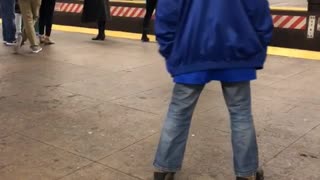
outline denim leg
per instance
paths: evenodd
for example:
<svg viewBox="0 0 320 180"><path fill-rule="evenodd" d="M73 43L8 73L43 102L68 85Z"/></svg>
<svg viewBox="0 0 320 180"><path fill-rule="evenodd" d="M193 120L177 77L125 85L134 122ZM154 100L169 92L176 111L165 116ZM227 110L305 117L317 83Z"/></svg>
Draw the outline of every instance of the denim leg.
<svg viewBox="0 0 320 180"><path fill-rule="evenodd" d="M14 11L15 1L13 0L0 0L2 17L3 36L3 40L9 42L11 42L15 41L15 35L16 31L15 26L15 16Z"/></svg>
<svg viewBox="0 0 320 180"><path fill-rule="evenodd" d="M238 176L250 176L255 174L257 170L259 165L258 158L258 147L257 145L255 129L252 116L251 107L251 99L250 82L241 82L239 83L222 83L222 87L225 100L230 114L232 135L232 142L234 158L234 162L235 174Z"/></svg>
<svg viewBox="0 0 320 180"><path fill-rule="evenodd" d="M181 169L182 163L184 156L187 141L189 132L190 125L193 113L199 97L203 89L204 85L188 85L176 84L173 91L173 96L169 108L166 119L163 126L159 144L158 147L155 158L154 163L155 168L161 171L170 172L175 172Z"/></svg>

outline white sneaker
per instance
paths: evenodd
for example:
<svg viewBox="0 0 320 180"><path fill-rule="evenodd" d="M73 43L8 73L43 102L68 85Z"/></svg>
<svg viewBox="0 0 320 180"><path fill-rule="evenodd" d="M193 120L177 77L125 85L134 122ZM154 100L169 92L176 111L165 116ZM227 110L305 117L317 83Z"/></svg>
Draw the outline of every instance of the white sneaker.
<svg viewBox="0 0 320 180"><path fill-rule="evenodd" d="M34 46L31 46L32 53L35 53L36 54L40 52L41 50L42 52L42 48L38 45Z"/></svg>
<svg viewBox="0 0 320 180"><path fill-rule="evenodd" d="M56 43L51 39L49 38L51 37L45 37L44 43L47 45L51 45Z"/></svg>
<svg viewBox="0 0 320 180"><path fill-rule="evenodd" d="M41 44L45 43L45 36L44 35L40 35L39 38L39 40Z"/></svg>
<svg viewBox="0 0 320 180"><path fill-rule="evenodd" d="M16 44L16 42L14 41L12 42L5 42L4 44L7 46L15 46Z"/></svg>

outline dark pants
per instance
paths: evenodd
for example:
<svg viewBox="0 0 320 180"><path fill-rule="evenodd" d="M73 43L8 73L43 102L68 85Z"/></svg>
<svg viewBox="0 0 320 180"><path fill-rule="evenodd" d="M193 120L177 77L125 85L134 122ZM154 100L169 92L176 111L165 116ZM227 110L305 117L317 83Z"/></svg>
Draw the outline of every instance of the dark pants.
<svg viewBox="0 0 320 180"><path fill-rule="evenodd" d="M146 3L146 12L143 23L143 29L144 33L147 33L148 29L149 29L150 23L152 16L157 4L157 0L147 0Z"/></svg>
<svg viewBox="0 0 320 180"><path fill-rule="evenodd" d="M0 9L2 17L2 26L3 36L3 40L7 42L11 42L15 41L15 35L16 31L15 22L15 15L14 11L15 7L15 0L0 0L0 5L1 9Z"/></svg>
<svg viewBox="0 0 320 180"><path fill-rule="evenodd" d="M100 20L97 22L99 33L98 34L99 36L103 36L104 38L105 34L106 24L106 20Z"/></svg>
<svg viewBox="0 0 320 180"><path fill-rule="evenodd" d="M44 35L44 34L49 37L51 34L52 27L53 21L53 17L54 9L56 1L57 0L43 0L40 9L39 27L39 33L40 35Z"/></svg>

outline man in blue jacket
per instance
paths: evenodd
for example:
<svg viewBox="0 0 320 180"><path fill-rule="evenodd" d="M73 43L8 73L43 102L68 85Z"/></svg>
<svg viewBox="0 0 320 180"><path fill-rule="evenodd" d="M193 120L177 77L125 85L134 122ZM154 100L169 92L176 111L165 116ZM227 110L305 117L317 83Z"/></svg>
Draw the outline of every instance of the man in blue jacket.
<svg viewBox="0 0 320 180"><path fill-rule="evenodd" d="M157 40L160 46L160 52L165 59L167 68L175 83L173 94L168 113L162 131L154 163L156 170L154 174L154 180L173 180L175 173L181 169L192 116L199 97L206 83L216 80L221 82L224 98L230 114L232 134L232 144L234 155L234 169L237 180L264 180L263 171L259 169L257 140L251 110L251 102L250 81L256 79L256 69L262 69L266 58L266 51L272 35L273 25L268 2L267 0L158 0L155 29Z"/></svg>

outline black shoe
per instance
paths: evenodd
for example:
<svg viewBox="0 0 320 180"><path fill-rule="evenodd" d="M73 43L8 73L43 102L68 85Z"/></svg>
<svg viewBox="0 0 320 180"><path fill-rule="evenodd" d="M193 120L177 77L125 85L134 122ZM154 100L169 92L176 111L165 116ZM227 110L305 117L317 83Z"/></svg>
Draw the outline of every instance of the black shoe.
<svg viewBox="0 0 320 180"><path fill-rule="evenodd" d="M105 39L105 35L98 35L95 37L91 39L94 40L99 40L104 41Z"/></svg>
<svg viewBox="0 0 320 180"><path fill-rule="evenodd" d="M141 41L144 42L149 42L150 40L146 34L143 34L141 38Z"/></svg>
<svg viewBox="0 0 320 180"><path fill-rule="evenodd" d="M264 173L262 169L259 169L257 172L255 178L254 176L250 177L237 177L236 180L264 180Z"/></svg>
<svg viewBox="0 0 320 180"><path fill-rule="evenodd" d="M173 172L154 172L154 180L174 180L174 177L175 173Z"/></svg>

